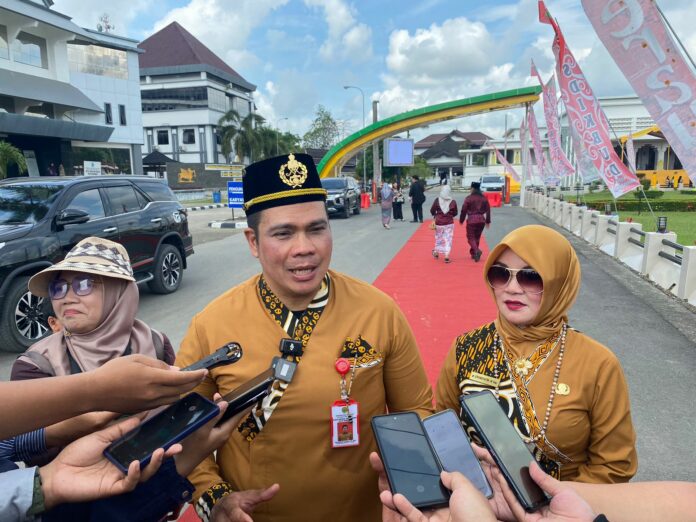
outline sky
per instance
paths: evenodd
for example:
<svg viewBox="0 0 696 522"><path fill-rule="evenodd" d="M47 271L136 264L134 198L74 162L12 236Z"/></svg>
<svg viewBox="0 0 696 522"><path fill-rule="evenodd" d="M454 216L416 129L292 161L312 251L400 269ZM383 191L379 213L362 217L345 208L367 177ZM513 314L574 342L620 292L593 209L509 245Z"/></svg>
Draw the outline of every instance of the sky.
<svg viewBox="0 0 696 522"><path fill-rule="evenodd" d="M111 0L107 3L84 0L55 0L53 9L67 15L82 27L95 28L101 15L107 12L115 28L113 33L141 40L176 20L258 89L254 95L257 108L270 126L302 135L308 130L318 105L327 107L341 125L343 137L362 128L362 94L356 89L343 89L348 84L364 90L366 123L372 122L372 100L379 100L379 119L405 111L447 101L537 84L529 75L531 58L545 79L553 73L552 27L538 23L537 0L180 0ZM547 9L555 17L597 96L633 95L633 91L597 37L578 0L546 0ZM495 138L503 136L506 112L509 127L520 125L522 108L454 120L413 131L413 138L454 129L483 132ZM690 26L696 18L695 0L659 0L659 5L692 56L696 58L696 34Z"/></svg>

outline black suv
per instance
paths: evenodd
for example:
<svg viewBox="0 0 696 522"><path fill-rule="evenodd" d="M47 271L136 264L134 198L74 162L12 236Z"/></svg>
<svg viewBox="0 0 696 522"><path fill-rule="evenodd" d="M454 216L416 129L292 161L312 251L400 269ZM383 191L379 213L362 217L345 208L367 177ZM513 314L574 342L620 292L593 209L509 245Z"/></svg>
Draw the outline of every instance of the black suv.
<svg viewBox="0 0 696 522"><path fill-rule="evenodd" d="M327 211L330 215L337 214L345 218L349 218L352 210L352 214L360 214L361 209L360 202L361 191L359 186L355 179L351 177L342 177L338 178L324 178L321 180L323 188L328 192L326 204Z"/></svg>
<svg viewBox="0 0 696 522"><path fill-rule="evenodd" d="M86 237L96 236L119 242L128 250L137 283L147 282L152 292L165 294L176 291L181 283L187 257L193 253L192 237L189 232L186 212L165 182L145 176L83 176L77 177L50 177L14 178L0 181L0 328L1 350L20 352L48 333L48 328L44 315L43 299L28 292L27 284L30 277L44 268L61 260L74 245Z"/></svg>

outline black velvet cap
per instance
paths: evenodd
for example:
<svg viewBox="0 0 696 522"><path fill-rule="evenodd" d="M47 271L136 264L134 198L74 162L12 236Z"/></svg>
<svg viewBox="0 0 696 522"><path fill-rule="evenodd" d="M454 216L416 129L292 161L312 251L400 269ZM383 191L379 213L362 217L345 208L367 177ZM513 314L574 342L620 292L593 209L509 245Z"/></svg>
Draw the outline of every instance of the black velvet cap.
<svg viewBox="0 0 696 522"><path fill-rule="evenodd" d="M312 201L325 201L327 193L322 186L319 175L313 160L310 155L300 153L292 154L270 158L250 165L244 170L243 183L244 207L247 215L269 208Z"/></svg>
<svg viewBox="0 0 696 522"><path fill-rule="evenodd" d="M480 182L477 182L475 181L471 183L471 188L476 190L480 190L480 186L481 186Z"/></svg>

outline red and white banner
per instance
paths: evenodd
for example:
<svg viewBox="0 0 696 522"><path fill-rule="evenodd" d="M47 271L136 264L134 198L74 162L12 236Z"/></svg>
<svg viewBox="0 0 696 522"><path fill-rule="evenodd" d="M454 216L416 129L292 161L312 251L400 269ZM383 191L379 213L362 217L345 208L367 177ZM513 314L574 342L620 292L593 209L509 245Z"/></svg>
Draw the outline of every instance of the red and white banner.
<svg viewBox="0 0 696 522"><path fill-rule="evenodd" d="M524 167L523 170L523 175L526 180L531 182L533 178L533 174L527 134L526 113L521 123L519 131L520 135L521 153L521 160Z"/></svg>
<svg viewBox="0 0 696 522"><path fill-rule="evenodd" d="M557 99L554 76L552 75L549 81L545 85L532 60L531 67L532 75L536 76L540 83L542 88L545 122L546 120L549 151L549 155L555 176L560 177L570 176L574 174L575 170L563 151L561 140L560 122L557 107Z"/></svg>
<svg viewBox="0 0 696 522"><path fill-rule="evenodd" d="M511 174L514 179L518 182L520 182L521 178L512 166L500 152L497 148L493 143L489 143L494 149L497 158L499 163L504 166L504 168L507 172Z"/></svg>
<svg viewBox="0 0 696 522"><path fill-rule="evenodd" d="M600 175L588 153L583 146L582 141L577 131L573 125L569 126L572 145L578 172L582 178L583 182L588 183L600 179Z"/></svg>
<svg viewBox="0 0 696 522"><path fill-rule="evenodd" d="M633 140L632 138L632 134L629 133L628 138L626 142L625 152L626 154L629 167L634 174L636 173L636 157Z"/></svg>
<svg viewBox="0 0 696 522"><path fill-rule="evenodd" d="M582 0L583 7L597 34L659 127L686 170L692 181L696 182L696 75L680 52L674 39L667 29L653 0Z"/></svg>
<svg viewBox="0 0 696 522"><path fill-rule="evenodd" d="M539 132L534 110L533 105L529 107L527 122L530 135L534 151L535 158L539 176L544 181L547 172L545 164L545 158Z"/></svg>
<svg viewBox="0 0 696 522"><path fill-rule="evenodd" d="M575 58L567 45L559 26L550 16L542 0L539 0L540 15L544 9L545 14L539 20L553 26L556 35L553 46L556 61L559 85L570 124L576 128L584 146L612 195L617 198L639 186L638 178L623 164L613 148L609 133L609 126L605 115Z"/></svg>

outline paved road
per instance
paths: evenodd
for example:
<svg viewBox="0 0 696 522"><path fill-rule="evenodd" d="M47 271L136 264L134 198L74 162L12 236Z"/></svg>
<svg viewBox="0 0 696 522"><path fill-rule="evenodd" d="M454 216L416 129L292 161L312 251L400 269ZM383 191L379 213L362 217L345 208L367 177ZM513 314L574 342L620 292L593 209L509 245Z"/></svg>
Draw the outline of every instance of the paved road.
<svg viewBox="0 0 696 522"><path fill-rule="evenodd" d="M639 480L671 479L696 480L696 455L692 434L696 432L696 418L690 411L691 387L696 381L696 315L639 277L585 243L569 236L579 255L583 271L583 285L576 305L570 315L572 325L611 347L621 360L629 383L634 421L638 434ZM207 221L229 217L229 209L191 212L192 229L196 240L196 254L192 257L181 288L177 293L167 296L151 295L145 287L141 292L140 317L154 327L166 332L176 347L181 340L193 315L219 294L258 272L258 263L249 253L242 232L228 229L207 229ZM386 231L379 225L379 209L373 207L370 211L346 220L331 219L335 242L332 267L367 281L373 281L410 237L416 226L407 222L394 224L392 230ZM485 232L491 247L512 229L530 223L551 224L546 219L520 208L495 209L493 226ZM2 355L0 359L0 378L6 378L14 356ZM428 274L413 274L424 278Z"/></svg>

